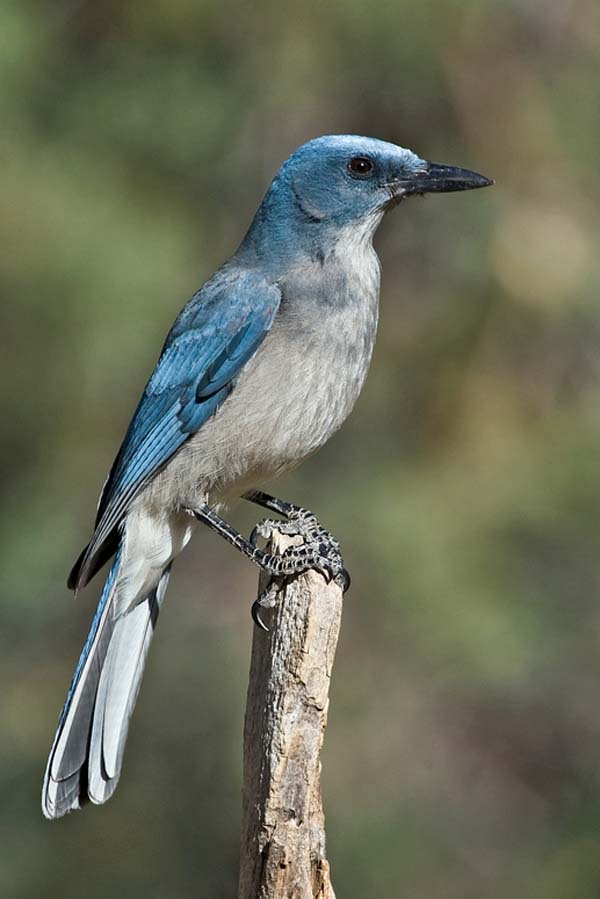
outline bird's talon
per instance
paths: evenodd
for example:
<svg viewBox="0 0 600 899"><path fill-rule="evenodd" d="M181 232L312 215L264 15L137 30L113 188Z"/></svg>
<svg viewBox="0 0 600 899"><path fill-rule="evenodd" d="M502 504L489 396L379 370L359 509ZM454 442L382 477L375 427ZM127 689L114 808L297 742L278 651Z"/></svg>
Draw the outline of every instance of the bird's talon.
<svg viewBox="0 0 600 899"><path fill-rule="evenodd" d="M351 583L351 578L349 573L345 567L344 567L336 574L334 579L337 585L341 587L343 593L346 593L350 587Z"/></svg>
<svg viewBox="0 0 600 899"><path fill-rule="evenodd" d="M273 609L277 603L278 594L280 589L281 583L273 578L254 602L251 608L251 615L255 625L266 632L269 632L269 628L265 624L260 616L260 609Z"/></svg>
<svg viewBox="0 0 600 899"><path fill-rule="evenodd" d="M261 606L259 599L258 599L253 602L251 609L251 614L254 624L260 629L269 634L269 628L265 625L260 616L260 612Z"/></svg>

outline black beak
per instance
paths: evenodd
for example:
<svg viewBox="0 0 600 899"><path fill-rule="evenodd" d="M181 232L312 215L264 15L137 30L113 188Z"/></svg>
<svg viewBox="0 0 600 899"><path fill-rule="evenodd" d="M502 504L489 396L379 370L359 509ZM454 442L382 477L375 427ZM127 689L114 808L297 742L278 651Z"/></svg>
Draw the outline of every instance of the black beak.
<svg viewBox="0 0 600 899"><path fill-rule="evenodd" d="M428 162L425 168L404 179L399 180L394 184L395 194L401 196L439 192L450 192L475 189L493 185L494 181L478 173L462 168Z"/></svg>

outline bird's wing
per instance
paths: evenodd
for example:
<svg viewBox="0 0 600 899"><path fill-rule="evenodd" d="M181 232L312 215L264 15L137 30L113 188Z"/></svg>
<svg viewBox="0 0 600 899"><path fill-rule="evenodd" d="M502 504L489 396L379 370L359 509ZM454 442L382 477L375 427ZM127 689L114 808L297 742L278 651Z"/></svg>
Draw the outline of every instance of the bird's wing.
<svg viewBox="0 0 600 899"><path fill-rule="evenodd" d="M149 481L216 410L233 388L240 369L255 353L271 326L280 301L279 289L253 272L246 272L233 279L229 276L222 285L207 286L185 307L172 329L135 413L101 495L94 535L75 565L69 579L70 587L84 586L116 548L116 531L132 501Z"/></svg>

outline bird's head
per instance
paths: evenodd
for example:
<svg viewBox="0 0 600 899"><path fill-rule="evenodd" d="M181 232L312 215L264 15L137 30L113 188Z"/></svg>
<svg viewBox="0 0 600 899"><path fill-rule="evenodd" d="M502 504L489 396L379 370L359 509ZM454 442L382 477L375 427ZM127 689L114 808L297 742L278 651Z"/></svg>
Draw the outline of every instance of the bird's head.
<svg viewBox="0 0 600 899"><path fill-rule="evenodd" d="M350 135L333 135L315 139L298 148L281 168L278 178L287 182L298 205L307 216L320 220L331 219L349 223L379 212L384 212L405 197L416 194L456 191L484 187L493 183L489 178L465 169L432 163L421 158L412 151L384 141L366 137Z"/></svg>
<svg viewBox="0 0 600 899"><path fill-rule="evenodd" d="M412 151L381 140L354 135L331 135L314 139L299 147L284 163L273 181L257 215L249 236L257 236L266 226L273 246L273 238L284 244L318 240L318 236L330 235L332 229L359 225L366 235L372 235L385 212L410 195L466 190L488 186L494 182L486 177L465 169L433 163L423 159Z"/></svg>

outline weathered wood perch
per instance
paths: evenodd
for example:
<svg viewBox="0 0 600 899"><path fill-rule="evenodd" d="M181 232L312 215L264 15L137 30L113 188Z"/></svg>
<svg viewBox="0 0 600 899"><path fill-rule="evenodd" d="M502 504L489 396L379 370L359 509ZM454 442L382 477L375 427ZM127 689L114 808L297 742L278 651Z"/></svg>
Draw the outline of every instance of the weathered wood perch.
<svg viewBox="0 0 600 899"><path fill-rule="evenodd" d="M320 755L327 719L329 684L340 627L343 597L341 588L333 582L328 584L320 574L310 571L284 586L275 610L262 613L270 632L254 630L244 732L243 795L239 899L335 899L325 852L325 833L320 784ZM277 534L272 538L273 551L283 551L294 539ZM259 591L265 587L266 581L261 577Z"/></svg>

